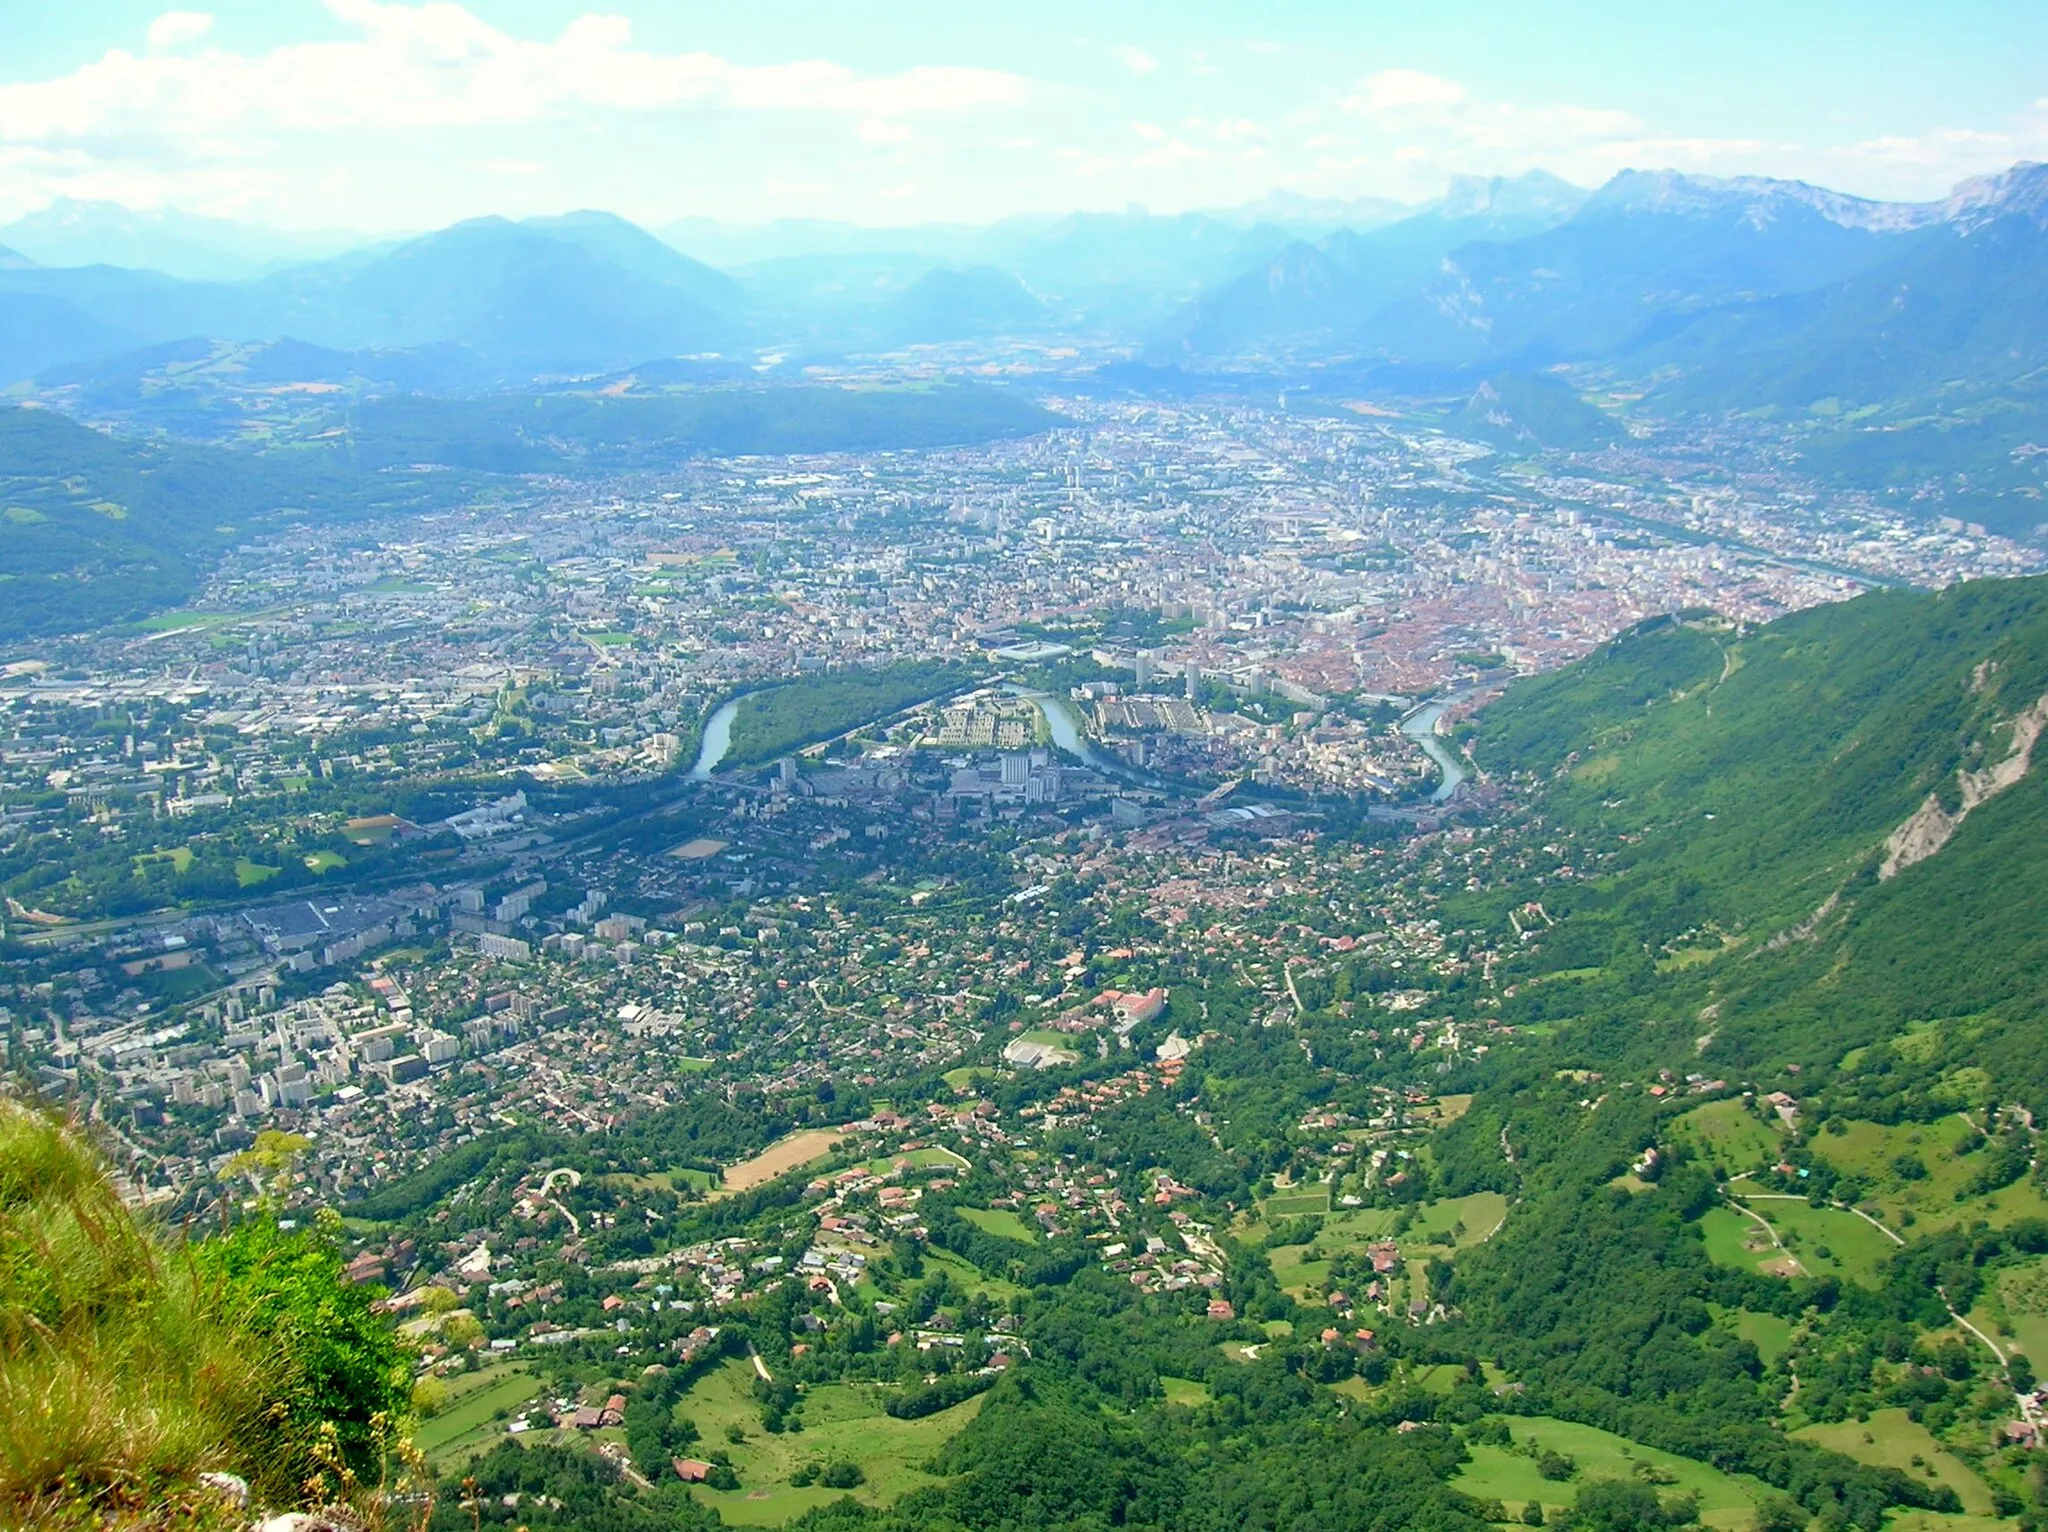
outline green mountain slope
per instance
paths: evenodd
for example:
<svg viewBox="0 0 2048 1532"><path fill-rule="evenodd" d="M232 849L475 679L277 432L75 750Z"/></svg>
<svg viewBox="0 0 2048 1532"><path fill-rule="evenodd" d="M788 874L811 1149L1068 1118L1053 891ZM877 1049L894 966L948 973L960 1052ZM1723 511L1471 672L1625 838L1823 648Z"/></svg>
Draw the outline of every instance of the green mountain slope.
<svg viewBox="0 0 2048 1532"><path fill-rule="evenodd" d="M673 467L678 458L699 453L774 453L922 448L1024 436L1046 428L1056 418L1015 393L980 387L876 390L790 387L714 390L624 400L568 395L371 399L336 416L344 431L330 444L293 446L261 453L113 437L46 409L0 409L0 639L81 629L140 617L187 600L227 539L297 516L334 519L401 514L461 500L483 475ZM460 470L455 475L418 468L425 463Z"/></svg>
<svg viewBox="0 0 2048 1532"><path fill-rule="evenodd" d="M1565 838L1578 875L1542 891L1551 926L1509 965L1508 1019L1624 1021L1640 1031L1611 1045L1645 1057L1684 1041L1713 1069L1747 1072L1790 1061L1812 1071L1912 1024L1934 1023L1985 1071L1993 1090L2048 1112L2048 1065L2025 1040L2048 1015L2048 879L2034 852L2048 826L2048 776L2032 758L2048 691L2048 579L1964 585L1935 596L1887 592L1744 631L1707 619L1656 622L1622 637L1583 664L1517 688L1486 716L1476 752L1487 768L1545 779L1541 813ZM1896 838L1918 814L1918 837ZM1927 1087L1943 1075L1935 1052Z"/></svg>
<svg viewBox="0 0 2048 1532"><path fill-rule="evenodd" d="M200 574L228 539L284 517L309 514L347 516L419 507L449 490L408 475L365 477L335 453L307 452L265 457L173 443L141 442L111 437L46 409L0 409L0 638L65 631L140 617L188 598Z"/></svg>

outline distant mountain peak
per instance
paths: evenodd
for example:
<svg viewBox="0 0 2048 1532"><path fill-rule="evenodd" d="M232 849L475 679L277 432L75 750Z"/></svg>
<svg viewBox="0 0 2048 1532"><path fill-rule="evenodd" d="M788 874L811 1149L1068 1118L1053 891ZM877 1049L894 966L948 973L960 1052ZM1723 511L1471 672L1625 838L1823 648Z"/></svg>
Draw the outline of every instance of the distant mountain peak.
<svg viewBox="0 0 2048 1532"><path fill-rule="evenodd" d="M1307 228L1349 228L1366 229L1382 226L1412 214L1414 208L1393 199L1366 196L1353 199L1319 198L1285 188L1274 190L1258 200L1220 211L1218 215L1243 226L1266 222L1288 229Z"/></svg>
<svg viewBox="0 0 2048 1532"><path fill-rule="evenodd" d="M1757 177L1714 177L1671 170L1630 170L1620 172L1588 199L1583 215L1643 213L1683 216L1707 216L1739 211L1759 226L1796 210L1809 212L1841 227L1877 232L1899 232L1940 222L1945 215L1940 204L1892 203L1859 198L1799 181Z"/></svg>
<svg viewBox="0 0 2048 1532"><path fill-rule="evenodd" d="M1587 191L1546 171L1532 169L1517 176L1454 176L1436 210L1446 218L1473 218L1494 215L1522 216L1546 213L1568 216L1587 200Z"/></svg>
<svg viewBox="0 0 2048 1532"><path fill-rule="evenodd" d="M1966 232L1994 219L2014 215L2026 217L2038 227L2048 228L2048 164L2023 160L2000 174L1969 179L1959 183L1941 206L1944 216Z"/></svg>
<svg viewBox="0 0 2048 1532"><path fill-rule="evenodd" d="M27 257L3 245L0 245L0 270L25 270L35 268L38 264Z"/></svg>

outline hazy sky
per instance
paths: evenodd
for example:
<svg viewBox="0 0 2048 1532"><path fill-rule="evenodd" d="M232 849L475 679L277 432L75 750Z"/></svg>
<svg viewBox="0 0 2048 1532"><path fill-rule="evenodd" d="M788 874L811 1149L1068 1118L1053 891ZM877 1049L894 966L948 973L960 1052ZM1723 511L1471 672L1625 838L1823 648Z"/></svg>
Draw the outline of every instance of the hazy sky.
<svg viewBox="0 0 2048 1532"><path fill-rule="evenodd" d="M1871 196L1931 198L1961 177L2048 155L2048 5L2041 0L1726 0L1689 4L1514 0L1459 5L1319 0L993 3L989 0L722 0L234 0L184 11L126 0L0 0L0 221L67 194L321 228L414 229L492 210L516 215L598 205L656 225L694 213L747 221L794 214L880 224L1142 203L1158 211L1235 204L1284 188L1318 196L1426 198L1454 172L1503 173L1539 166L1589 185L1628 165L1800 177Z"/></svg>

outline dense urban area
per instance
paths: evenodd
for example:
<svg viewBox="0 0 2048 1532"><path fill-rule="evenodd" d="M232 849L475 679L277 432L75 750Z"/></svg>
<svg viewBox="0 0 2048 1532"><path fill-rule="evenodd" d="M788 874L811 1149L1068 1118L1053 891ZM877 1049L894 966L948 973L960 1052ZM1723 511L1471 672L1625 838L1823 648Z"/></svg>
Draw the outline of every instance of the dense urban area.
<svg viewBox="0 0 2048 1532"><path fill-rule="evenodd" d="M948 1478L938 1452L1008 1371L1104 1320L1103 1286L1196 1328L1096 1385L1113 1398L1222 1408L1205 1356L1252 1374L1272 1347L1367 1417L1388 1399L1505 1386L1504 1361L1435 1353L1423 1336L1459 1315L1449 1273L1501 1227L1510 1198L1454 1156L1516 1157L1515 1126L1457 1139L1485 1064L1553 1032L1517 967L1556 927L1542 892L1595 879L1621 854L1467 753L1475 718L1512 678L1545 673L1657 622L1711 640L1727 675L1757 625L1866 592L2031 572L2039 552L1954 521L1927 525L1807 484L1762 448L1640 440L1592 454L1514 458L1371 404L1331 411L1071 400L1055 432L973 448L697 462L600 483L541 480L402 525L312 523L233 548L192 607L128 626L16 644L0 681L0 875L7 889L1 999L9 1071L90 1118L138 1201L178 1220L259 1205L308 1226L338 1213L347 1269L414 1345L420 1444L445 1475L491 1486L495 1517L548 1502L505 1468L506 1441L584 1449L636 1494L689 1490L732 1521L778 1521L851 1493L876 1506ZM1853 1278L1891 1216L1807 1209L1797 1081L1701 1062L1562 1076L1566 1114L1617 1100L1698 1102L1620 1178L1647 1191L1684 1137L1825 1227L1731 1198L1711 1234L1754 1274ZM1631 1450L1588 1418L1472 1436L1496 1521L1569 1500L1574 1466ZM1959 1382L1925 1449L1974 1499L2033 1443L2033 1400ZM1645 1427L1636 1481L1688 1489L1716 1513L1763 1503L1748 1459L1709 1469ZM1750 1293L1725 1305L1755 1366L1792 1366L1793 1325ZM1695 929L1652 954L1683 969L1720 937Z"/></svg>

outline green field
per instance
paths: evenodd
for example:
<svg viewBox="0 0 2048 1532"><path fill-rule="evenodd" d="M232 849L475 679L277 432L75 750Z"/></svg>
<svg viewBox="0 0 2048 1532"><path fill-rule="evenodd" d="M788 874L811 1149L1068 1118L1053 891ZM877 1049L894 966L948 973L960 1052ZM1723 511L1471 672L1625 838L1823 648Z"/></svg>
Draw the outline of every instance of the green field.
<svg viewBox="0 0 2048 1532"><path fill-rule="evenodd" d="M1319 1294L1328 1276L1331 1262L1326 1259L1308 1259L1312 1246L1301 1245L1278 1246L1268 1252L1269 1263L1278 1284L1298 1301L1306 1301Z"/></svg>
<svg viewBox="0 0 2048 1532"><path fill-rule="evenodd" d="M1765 1196L1749 1196L1744 1203L1772 1224L1789 1253L1813 1276L1834 1275L1874 1288L1880 1281L1880 1267L1897 1247L1882 1231L1854 1213L1834 1208L1813 1209L1804 1199L1779 1200Z"/></svg>
<svg viewBox="0 0 2048 1532"><path fill-rule="evenodd" d="M487 1452L504 1431L500 1412L507 1414L539 1393L541 1379L516 1365L507 1365L448 1380L449 1399L440 1411L420 1426L414 1435L415 1444L431 1459L443 1465L458 1463L473 1454Z"/></svg>
<svg viewBox="0 0 2048 1532"><path fill-rule="evenodd" d="M809 1389L801 1398L802 1432L770 1434L762 1430L751 1365L737 1358L699 1381L687 1394L682 1409L698 1425L706 1451L714 1447L728 1451L742 1486L727 1493L698 1488L694 1493L728 1522L741 1525L776 1525L850 1492L814 1486L799 1489L788 1482L791 1473L807 1463L858 1462L868 1480L851 1494L870 1505L887 1504L919 1486L941 1482L921 1468L939 1447L973 1418L983 1404L982 1396L916 1421L897 1420L882 1411L880 1389L859 1385L828 1384ZM726 1429L735 1423L747 1433L745 1442L728 1443Z"/></svg>
<svg viewBox="0 0 2048 1532"><path fill-rule="evenodd" d="M927 1270L944 1267L960 1287L971 1293L978 1290L985 1292L992 1298L1007 1302L1022 1296L1024 1289L1006 1279L985 1273L962 1257L934 1247L926 1250L923 1257Z"/></svg>
<svg viewBox="0 0 2048 1532"><path fill-rule="evenodd" d="M1330 1207L1330 1193L1328 1185L1318 1185L1311 1188L1289 1188L1279 1191L1262 1201L1261 1208L1266 1219L1272 1220L1326 1213Z"/></svg>
<svg viewBox="0 0 2048 1532"><path fill-rule="evenodd" d="M964 1170L971 1169L971 1163L963 1156L945 1147L930 1145L898 1154L874 1158L864 1163L864 1168L872 1174L886 1175L899 1168L912 1169L950 1168Z"/></svg>
<svg viewBox="0 0 2048 1532"><path fill-rule="evenodd" d="M1780 1316L1743 1309L1724 1312L1736 1334L1752 1343L1766 1364L1773 1362L1790 1347L1794 1327L1792 1322Z"/></svg>
<svg viewBox="0 0 2048 1532"><path fill-rule="evenodd" d="M1759 1270L1764 1262L1777 1256L1778 1252L1766 1242L1758 1244L1764 1238L1756 1223L1731 1208L1715 1206L1699 1219L1709 1259L1717 1264L1745 1270Z"/></svg>
<svg viewBox="0 0 2048 1532"><path fill-rule="evenodd" d="M1418 1210L1414 1226L1402 1239L1419 1245L1450 1249L1464 1249L1483 1241L1497 1229L1506 1216L1507 1204L1505 1196L1496 1192L1478 1192L1467 1196L1426 1203Z"/></svg>
<svg viewBox="0 0 2048 1532"><path fill-rule="evenodd" d="M961 1206L955 1209L961 1217L987 1233L1028 1243L1036 1242L1040 1236L1036 1227L1026 1223L1016 1212L1006 1209L989 1209Z"/></svg>
<svg viewBox="0 0 2048 1532"><path fill-rule="evenodd" d="M1794 1433L1868 1464L1897 1468L1915 1477L1937 1480L1953 1488L1969 1514L1983 1517L1993 1511L1989 1488L1966 1463L1945 1449L1926 1427L1910 1419L1902 1408L1874 1410L1868 1421L1808 1426ZM1920 1458L1925 1467L1914 1467L1913 1458ZM1942 1518L1942 1525L1950 1525L1952 1518Z"/></svg>
<svg viewBox="0 0 2048 1532"><path fill-rule="evenodd" d="M1159 1380L1167 1403L1172 1405L1193 1406L1208 1402L1211 1396L1207 1386L1197 1381L1162 1376Z"/></svg>
<svg viewBox="0 0 2048 1532"><path fill-rule="evenodd" d="M1599 1479L1634 1479L1637 1464L1648 1464L1669 1474L1672 1482L1658 1486L1660 1494L1698 1493L1704 1525L1743 1530L1752 1524L1754 1504L1772 1491L1758 1479L1727 1474L1709 1466L1654 1449L1598 1429L1546 1417L1509 1420L1509 1428L1518 1447L1532 1441L1576 1459L1577 1474L1564 1482L1543 1479L1531 1458L1506 1448L1482 1445L1470 1447L1471 1460L1452 1481L1454 1487L1477 1498L1503 1500L1512 1516L1532 1499L1551 1507L1570 1503L1583 1483Z"/></svg>
<svg viewBox="0 0 2048 1532"><path fill-rule="evenodd" d="M1930 1124L1885 1125L1852 1120L1843 1134L1823 1132L1812 1135L1811 1148L1840 1172L1858 1177L1866 1185L1862 1203L1877 1208L1877 1216L1895 1229L1901 1226L1901 1214L1910 1210L1918 1233L1980 1219L2000 1228L2020 1218L2048 1217L2048 1202L2029 1178L1992 1193L1962 1196L1985 1162L1981 1155L1956 1155L1956 1142L1973 1129L1961 1116L1950 1116ZM1904 1157L1918 1161L1927 1174L1915 1180L1900 1176L1893 1165Z"/></svg>
<svg viewBox="0 0 2048 1532"><path fill-rule="evenodd" d="M1047 1029L1034 1029L1023 1032L1017 1040L1077 1055L1077 1045L1081 1040L1073 1034Z"/></svg>
<svg viewBox="0 0 2048 1532"><path fill-rule="evenodd" d="M245 857L237 860L235 867L237 882L242 887L251 887L259 885L278 875L281 869L257 863Z"/></svg>
<svg viewBox="0 0 2048 1532"><path fill-rule="evenodd" d="M1733 1174L1759 1169L1779 1159L1784 1141L1780 1133L1751 1115L1737 1099L1711 1102L1684 1114L1672 1124L1672 1137L1691 1146L1701 1157Z"/></svg>
<svg viewBox="0 0 2048 1532"><path fill-rule="evenodd" d="M1362 1208L1334 1213L1322 1223L1317 1240L1329 1249L1344 1245L1362 1246L1387 1237L1397 1218L1396 1210L1381 1208Z"/></svg>

